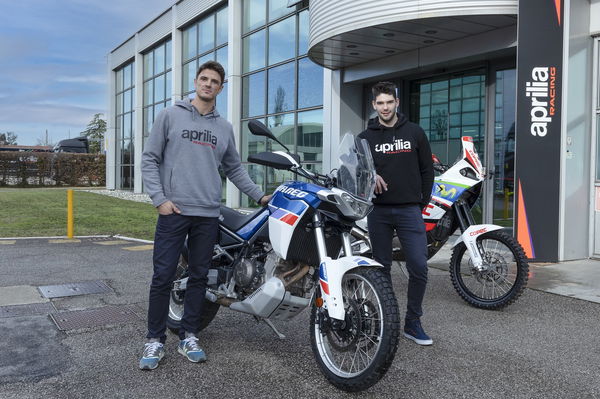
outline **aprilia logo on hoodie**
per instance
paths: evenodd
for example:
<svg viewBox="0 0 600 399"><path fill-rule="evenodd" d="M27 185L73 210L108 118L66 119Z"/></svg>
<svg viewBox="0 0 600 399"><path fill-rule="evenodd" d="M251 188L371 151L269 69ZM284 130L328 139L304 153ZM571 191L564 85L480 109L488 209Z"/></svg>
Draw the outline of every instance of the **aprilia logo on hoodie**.
<svg viewBox="0 0 600 399"><path fill-rule="evenodd" d="M391 143L375 144L375 152L380 152L384 154L393 154L405 152L412 152L411 141L405 141L402 139L397 139Z"/></svg>
<svg viewBox="0 0 600 399"><path fill-rule="evenodd" d="M186 139L195 144L209 146L215 150L218 141L216 136L212 135L212 132L205 129L201 131L189 130L182 130L182 138Z"/></svg>

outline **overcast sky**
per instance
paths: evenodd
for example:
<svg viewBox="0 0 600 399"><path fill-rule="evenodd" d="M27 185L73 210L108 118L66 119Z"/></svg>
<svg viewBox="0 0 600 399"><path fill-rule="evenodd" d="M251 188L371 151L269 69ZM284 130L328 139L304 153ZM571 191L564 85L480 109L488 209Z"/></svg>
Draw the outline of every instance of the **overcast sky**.
<svg viewBox="0 0 600 399"><path fill-rule="evenodd" d="M106 113L107 103L107 54L162 12L174 4L174 0L0 0L0 132L13 131L17 136L17 143L23 145L35 145L44 138L47 129L50 142L55 143L64 138L75 137L84 129L95 113Z"/></svg>

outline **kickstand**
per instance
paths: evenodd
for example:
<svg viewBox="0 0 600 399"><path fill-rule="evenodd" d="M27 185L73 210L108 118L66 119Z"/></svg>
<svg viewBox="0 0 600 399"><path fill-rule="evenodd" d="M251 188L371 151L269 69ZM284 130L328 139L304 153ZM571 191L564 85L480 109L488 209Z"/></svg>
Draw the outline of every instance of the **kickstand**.
<svg viewBox="0 0 600 399"><path fill-rule="evenodd" d="M278 331L274 325L270 320L266 319L262 319L263 322L269 326L278 337L278 338L282 340L286 338L286 336Z"/></svg>

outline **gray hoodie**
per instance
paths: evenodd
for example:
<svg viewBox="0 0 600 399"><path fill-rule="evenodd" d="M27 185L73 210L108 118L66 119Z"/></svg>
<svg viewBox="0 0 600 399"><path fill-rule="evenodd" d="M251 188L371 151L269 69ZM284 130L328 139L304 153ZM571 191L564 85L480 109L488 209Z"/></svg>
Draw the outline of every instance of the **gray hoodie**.
<svg viewBox="0 0 600 399"><path fill-rule="evenodd" d="M236 148L231 124L219 116L215 108L210 114L201 115L189 100L175 102L174 106L162 110L156 118L142 156L142 172L145 189L150 196L155 208L170 199L180 210L183 215L213 217L220 216L221 180L218 169L220 165L227 177L243 192L256 201L260 200L264 193L250 178L246 170L242 165Z"/></svg>

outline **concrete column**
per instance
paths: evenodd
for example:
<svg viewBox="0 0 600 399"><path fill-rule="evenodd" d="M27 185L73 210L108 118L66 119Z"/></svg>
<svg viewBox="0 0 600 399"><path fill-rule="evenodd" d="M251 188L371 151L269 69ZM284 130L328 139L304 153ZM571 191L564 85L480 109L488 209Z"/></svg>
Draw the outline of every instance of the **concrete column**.
<svg viewBox="0 0 600 399"><path fill-rule="evenodd" d="M228 71L226 71L228 82L228 105L228 120L233 124L234 137L239 151L241 154L241 128L240 124L241 116L241 104L242 82L241 76L242 66L242 43L241 39L242 31L242 1L230 1L228 5ZM240 191L227 179L226 194L226 206L236 208L240 206Z"/></svg>
<svg viewBox="0 0 600 399"><path fill-rule="evenodd" d="M337 165L337 159L338 155L337 151L340 140L340 122L341 118L340 105L341 75L340 71L334 71L327 69L323 69L324 76L323 83L323 166L323 172L327 173Z"/></svg>
<svg viewBox="0 0 600 399"><path fill-rule="evenodd" d="M107 102L108 106L107 119L107 128L104 139L104 152L106 156L106 189L116 189L116 131L115 127L116 119L116 100L115 96L116 84L116 74L111 67L112 63L111 60L112 56L110 53L107 58L107 63L108 85L109 86Z"/></svg>
<svg viewBox="0 0 600 399"><path fill-rule="evenodd" d="M182 75L183 71L182 62L182 44L183 36L182 31L177 28L176 24L178 7L177 5L173 5L172 10L172 41L171 45L172 55L172 91L171 95L172 103L182 99L183 86L182 83Z"/></svg>
<svg viewBox="0 0 600 399"><path fill-rule="evenodd" d="M134 170L134 193L142 193L142 179L141 160L143 149L143 55L139 51L139 34L136 34L135 41L135 60L134 69L135 91L133 123L133 138L132 138L134 145L133 164Z"/></svg>

